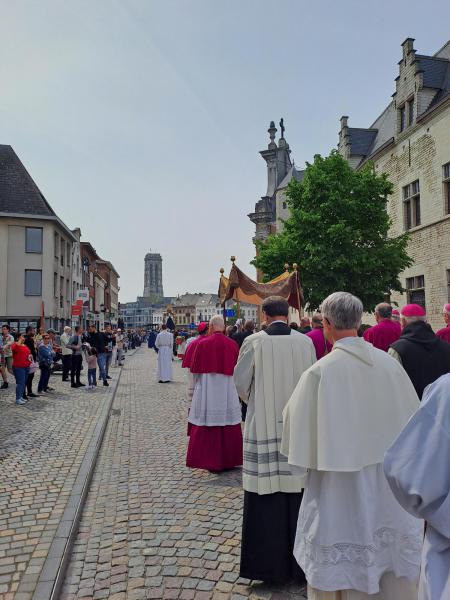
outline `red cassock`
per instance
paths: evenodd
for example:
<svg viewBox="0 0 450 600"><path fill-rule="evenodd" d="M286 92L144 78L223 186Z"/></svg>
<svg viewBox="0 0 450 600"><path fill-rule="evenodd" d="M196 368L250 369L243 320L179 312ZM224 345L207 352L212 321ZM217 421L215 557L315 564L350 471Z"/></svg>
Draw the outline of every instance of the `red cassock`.
<svg viewBox="0 0 450 600"><path fill-rule="evenodd" d="M239 401L233 379L233 374L240 349L235 342L221 333L217 332L197 341L191 352L187 352L185 364L197 378L189 418L189 430L190 434L186 462L187 467L204 469L212 471L220 471L242 465L243 459L243 444ZM194 342L187 347L189 351Z"/></svg>
<svg viewBox="0 0 450 600"><path fill-rule="evenodd" d="M386 352L389 350L390 345L397 341L400 337L401 333L401 327L399 323L389 320L382 320L376 325L366 330L363 337L368 342L372 343L373 346Z"/></svg>
<svg viewBox="0 0 450 600"><path fill-rule="evenodd" d="M448 326L436 332L436 335L446 342L450 343L450 325L448 325Z"/></svg>

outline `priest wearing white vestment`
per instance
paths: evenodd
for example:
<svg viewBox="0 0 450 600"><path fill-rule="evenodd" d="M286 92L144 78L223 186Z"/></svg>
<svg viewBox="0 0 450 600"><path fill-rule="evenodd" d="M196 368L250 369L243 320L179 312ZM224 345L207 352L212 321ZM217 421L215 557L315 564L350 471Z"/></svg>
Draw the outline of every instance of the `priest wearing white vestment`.
<svg viewBox="0 0 450 600"><path fill-rule="evenodd" d="M287 323L289 306L286 300L275 295L263 301L262 310L267 326L266 330L249 336L244 340L234 374L235 383L240 397L248 406L245 424L243 477L244 497L240 574L243 578L279 583L291 581L305 582L304 575L293 557L296 525L302 495L303 479L292 474L284 456L280 455L282 427L282 412L302 373L316 361L314 345L308 337L291 329Z"/></svg>
<svg viewBox="0 0 450 600"><path fill-rule="evenodd" d="M418 518L425 519L427 524L422 556L422 564L419 588L419 600L439 600L450 599L450 374L445 374L425 389L420 408L408 423L385 456L384 469L390 486L397 499L406 510Z"/></svg>
<svg viewBox="0 0 450 600"><path fill-rule="evenodd" d="M158 361L157 378L160 383L168 383L172 381L172 364L173 342L173 334L167 330L167 325L162 325L161 330L155 341L155 345L158 350Z"/></svg>
<svg viewBox="0 0 450 600"><path fill-rule="evenodd" d="M346 292L336 292L325 299L322 305L324 332L334 349L304 373L285 409L282 449L294 471L307 476L303 498L299 514L294 555L308 578L308 600L416 600L424 524L410 515L399 505L390 489L383 470L383 455L419 405L419 399L404 369L388 355L357 336L364 307L359 299Z"/></svg>

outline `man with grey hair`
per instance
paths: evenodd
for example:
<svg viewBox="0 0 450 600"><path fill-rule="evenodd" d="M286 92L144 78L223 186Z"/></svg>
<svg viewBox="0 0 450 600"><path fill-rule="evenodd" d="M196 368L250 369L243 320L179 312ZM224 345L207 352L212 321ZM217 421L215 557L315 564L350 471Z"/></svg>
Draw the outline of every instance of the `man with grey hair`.
<svg viewBox="0 0 450 600"><path fill-rule="evenodd" d="M287 323L289 308L288 302L283 297L273 296L264 300L262 310L267 326L266 330L247 337L242 345L234 376L239 395L248 407L244 435L244 458L243 473L244 503L240 575L245 578L280 583L294 580L305 583L304 575L293 557L296 525L302 494L302 480L291 473L285 457L280 455L282 428L282 412L302 373L315 362L315 353L313 344L309 338L294 330Z"/></svg>
<svg viewBox="0 0 450 600"><path fill-rule="evenodd" d="M347 292L337 292L324 299L322 306L324 332L328 340L333 343L333 350L303 374L285 409L282 448L294 473L305 476L305 489L298 520L294 554L308 580L308 600L360 600L374 598L389 600L416 600L423 529L422 522L409 515L397 502L386 480L383 469L383 460L385 452L418 407L418 397L405 371L383 351L376 348L357 335L364 307L359 299Z"/></svg>
<svg viewBox="0 0 450 600"><path fill-rule="evenodd" d="M365 331L363 336L365 340L373 344L375 347L387 352L392 343L393 343L399 339L401 332L401 328L399 324L392 320L392 306L388 303L384 302L379 304L375 308L375 318L378 323L374 326L369 328Z"/></svg>
<svg viewBox="0 0 450 600"><path fill-rule="evenodd" d="M450 345L435 335L431 327L427 322L425 309L421 306L416 304L408 304L401 309L401 318L402 332L400 338L389 348L389 354L403 365L410 378L420 399L426 387L443 375L450 372Z"/></svg>

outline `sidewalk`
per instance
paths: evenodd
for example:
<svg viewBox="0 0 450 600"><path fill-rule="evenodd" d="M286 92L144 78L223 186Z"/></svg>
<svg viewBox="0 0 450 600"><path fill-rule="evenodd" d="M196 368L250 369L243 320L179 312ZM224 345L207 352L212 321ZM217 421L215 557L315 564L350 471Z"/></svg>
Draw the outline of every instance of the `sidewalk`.
<svg viewBox="0 0 450 600"><path fill-rule="evenodd" d="M15 405L15 383L11 375L9 390L0 390L0 598L6 600L31 600L34 593L40 590L42 598L49 597L50 581L60 562L71 528L70 518L74 517L83 491L82 482L87 474L86 467L93 455L89 451L101 432L101 425L106 422L120 372L120 368L112 368L110 387L99 386L94 392L84 388L72 389L69 382L62 382L60 374L52 375L50 384L56 391L38 398L30 399L24 407ZM85 381L87 371L83 370L82 382Z"/></svg>

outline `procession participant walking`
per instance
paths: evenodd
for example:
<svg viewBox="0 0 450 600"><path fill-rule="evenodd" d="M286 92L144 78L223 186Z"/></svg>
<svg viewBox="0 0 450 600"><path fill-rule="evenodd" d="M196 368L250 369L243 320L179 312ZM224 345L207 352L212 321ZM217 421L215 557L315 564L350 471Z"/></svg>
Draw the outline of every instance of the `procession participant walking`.
<svg viewBox="0 0 450 600"><path fill-rule="evenodd" d="M289 308L287 301L281 297L273 296L263 301L262 310L268 326L266 330L247 337L244 341L234 373L234 379L240 397L248 406L244 435L244 456L243 475L244 503L240 576L245 578L280 583L294 579L305 582L305 578L293 555L297 519L302 496L302 479L291 474L286 458L280 454L282 430L282 412L302 373L316 361L314 344L305 336L291 329L287 323Z"/></svg>
<svg viewBox="0 0 450 600"><path fill-rule="evenodd" d="M415 413L386 454L384 462L384 469L389 485L400 504L410 513L420 519L424 519L427 524L422 556L421 576L419 587L419 600L443 600L450 597L450 434L450 374L446 374L426 388L419 410Z"/></svg>
<svg viewBox="0 0 450 600"><path fill-rule="evenodd" d="M121 329L119 327L116 332L116 349L115 366L117 367L122 365L123 364L124 352L124 336Z"/></svg>
<svg viewBox="0 0 450 600"><path fill-rule="evenodd" d="M450 372L450 345L435 335L431 327L426 321L426 311L418 304L409 304L401 309L401 318L402 332L399 340L392 344L389 350L389 354L402 364L409 376L420 399L425 387L446 373Z"/></svg>
<svg viewBox="0 0 450 600"><path fill-rule="evenodd" d="M2 326L2 344L3 364L1 367L1 371L3 382L1 389L8 389L8 373L13 374L12 361L13 363L11 346L14 342L14 338L11 334L9 325L6 324Z"/></svg>
<svg viewBox="0 0 450 600"><path fill-rule="evenodd" d="M242 465L242 446L241 413L238 396L233 378L233 372L237 361L239 350L236 342L224 335L225 324L221 315L214 315L210 321L210 334L196 344L189 368L194 376L194 390L188 420L190 424L190 434L186 460L186 465L191 468L199 468L216 472Z"/></svg>
<svg viewBox="0 0 450 600"><path fill-rule="evenodd" d="M365 340L373 344L373 346L386 352L388 351L390 346L399 339L401 332L401 328L398 323L392 320L392 306L387 303L380 303L375 308L375 317L377 324L369 328L364 332L363 336Z"/></svg>
<svg viewBox="0 0 450 600"><path fill-rule="evenodd" d="M309 317L305 316L300 319L300 330L299 328L300 333L306 334L312 330Z"/></svg>
<svg viewBox="0 0 450 600"><path fill-rule="evenodd" d="M192 359L196 345L208 334L208 324L205 322L200 322L197 328L198 336L195 338L189 338L186 350L182 363L182 368L187 369L187 397L189 405L188 412L189 413L191 403L194 390L194 377L190 370ZM190 433L191 425L188 421L188 436Z"/></svg>
<svg viewBox="0 0 450 600"><path fill-rule="evenodd" d="M68 381L69 374L71 370L72 356L72 350L66 346L68 346L71 335L72 330L70 326L65 326L63 334L61 336L61 344L62 360L63 368L62 377L62 381Z"/></svg>
<svg viewBox="0 0 450 600"><path fill-rule="evenodd" d="M26 382L30 365L32 361L32 357L29 349L25 343L25 336L22 334L18 334L17 341L12 343L10 347L12 355L12 366L13 372L16 382L16 405L22 405L27 402L24 398Z"/></svg>
<svg viewBox="0 0 450 600"><path fill-rule="evenodd" d="M302 376L285 409L282 449L294 471L305 476L305 489L299 514L294 553L307 578L309 600L360 600L380 597L384 600L417 600L417 592L423 524L409 514L399 505L390 489L383 471L383 459L386 451L418 406L419 400L409 378L400 365L386 354L357 336L363 312L363 305L359 299L346 292L336 292L323 301L322 310L325 335L334 344L332 352L310 367Z"/></svg>
<svg viewBox="0 0 450 600"><path fill-rule="evenodd" d="M51 346L50 336L47 332L43 337L42 342L38 348L38 359L40 371L40 377L38 385L38 395L44 392L53 391L48 385L50 377L53 361L55 354Z"/></svg>
<svg viewBox="0 0 450 600"><path fill-rule="evenodd" d="M238 345L240 349L241 348L243 343L244 343L245 339L254 333L254 322L249 320L245 322L242 330L234 334L233 336L234 342L235 340Z"/></svg>
<svg viewBox="0 0 450 600"><path fill-rule="evenodd" d="M34 337L35 331L32 326L27 326L25 333L26 333L24 343L28 348L32 357L32 361L29 368L26 383L26 392L23 397L26 399L36 397L39 395L33 393L32 388L32 384L34 377L35 372L37 368L37 352Z"/></svg>
<svg viewBox="0 0 450 600"><path fill-rule="evenodd" d="M173 345L174 343L173 334L167 330L167 325L162 325L161 330L155 341L155 345L158 350L158 359L157 378L160 383L167 383L171 382L173 377L172 368Z"/></svg>
<svg viewBox="0 0 450 600"><path fill-rule="evenodd" d="M436 335L443 340L450 343L450 303L444 305L443 310L443 316L446 326L436 332Z"/></svg>
<svg viewBox="0 0 450 600"><path fill-rule="evenodd" d="M83 328L79 325L74 328L74 334L70 338L67 347L72 351L71 370L71 387L75 388L84 386L84 384L80 381L82 365L82 346Z"/></svg>
<svg viewBox="0 0 450 600"><path fill-rule="evenodd" d="M157 354L158 352L158 350L155 345L156 340L157 336L157 332L153 329L149 331L147 343L148 343L148 348L152 348L154 349Z"/></svg>
<svg viewBox="0 0 450 600"><path fill-rule="evenodd" d="M313 314L312 321L312 331L305 333L312 341L314 345L317 360L321 359L325 355L329 353L332 349L332 345L326 338L323 329L323 321L321 313L317 312Z"/></svg>

